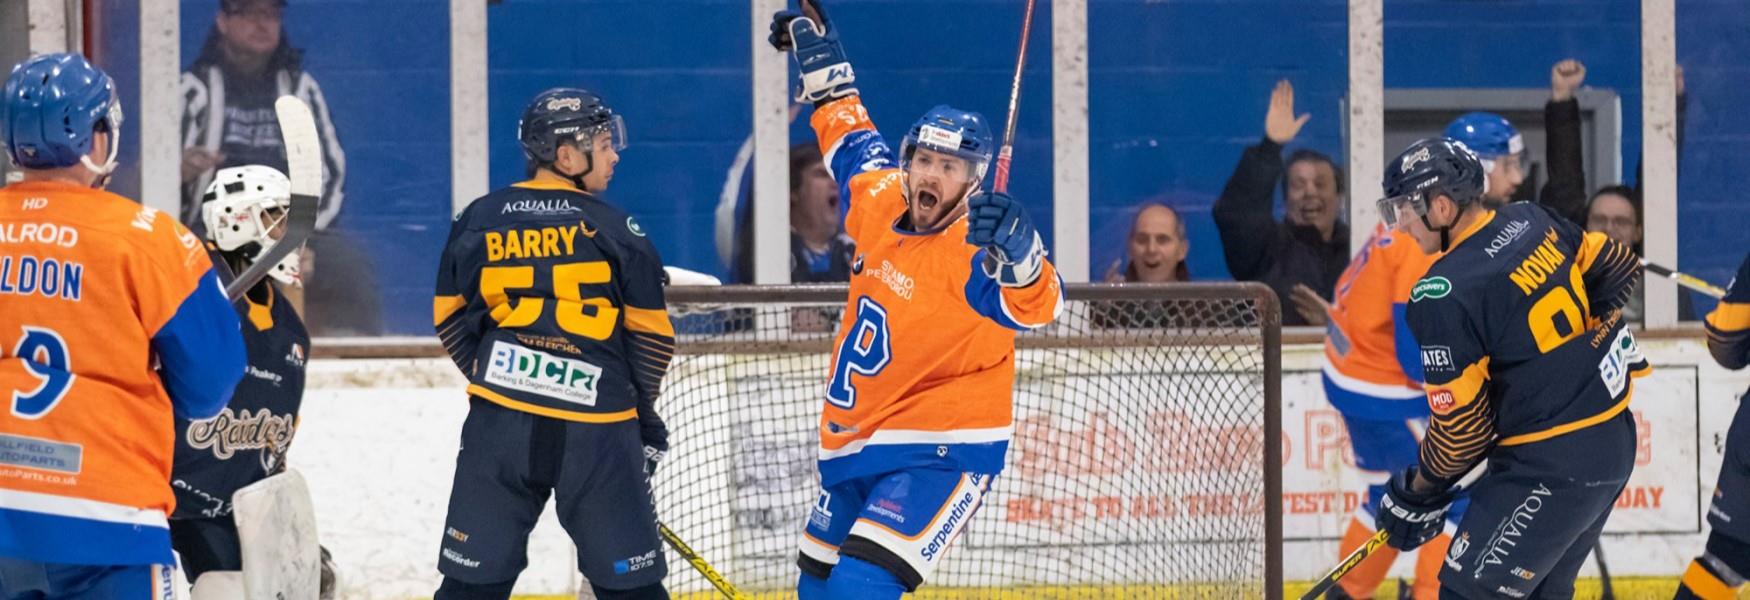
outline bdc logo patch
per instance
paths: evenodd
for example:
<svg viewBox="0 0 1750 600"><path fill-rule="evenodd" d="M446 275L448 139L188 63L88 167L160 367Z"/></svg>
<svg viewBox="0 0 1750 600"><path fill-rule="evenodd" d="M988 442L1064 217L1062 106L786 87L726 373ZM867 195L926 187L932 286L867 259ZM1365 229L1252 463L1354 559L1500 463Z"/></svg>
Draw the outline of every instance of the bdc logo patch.
<svg viewBox="0 0 1750 600"><path fill-rule="evenodd" d="M597 366L584 361L556 356L540 351L502 342L495 342L484 376L489 383L554 399L590 406L596 405L598 381L602 370Z"/></svg>

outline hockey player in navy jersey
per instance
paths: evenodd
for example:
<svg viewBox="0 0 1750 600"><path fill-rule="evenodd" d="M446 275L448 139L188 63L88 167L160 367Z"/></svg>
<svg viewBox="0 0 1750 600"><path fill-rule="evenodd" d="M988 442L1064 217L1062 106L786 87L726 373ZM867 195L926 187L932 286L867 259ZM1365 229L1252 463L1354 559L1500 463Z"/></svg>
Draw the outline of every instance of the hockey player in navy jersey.
<svg viewBox="0 0 1750 600"><path fill-rule="evenodd" d="M1684 573L1675 598L1680 599L1728 600L1737 598L1750 573L1750 489L1750 437L1750 394L1745 394L1728 429L1723 461L1708 516L1711 529L1703 554L1692 562ZM1750 364L1750 256L1746 256L1719 305L1707 317L1708 347L1717 363L1728 369L1741 369Z"/></svg>
<svg viewBox="0 0 1750 600"><path fill-rule="evenodd" d="M1570 598L1576 573L1590 551L1634 464L1636 427L1627 409L1632 393L1632 378L1651 372L1619 313L1642 271L1633 251L1598 234L1589 234L1537 204L1521 203L1490 209L1482 205L1484 178L1481 161L1460 143L1444 138L1419 140L1387 165L1380 210L1386 223L1410 235L1425 253L1441 255L1412 290L1406 318L1420 346L1431 418L1418 464L1394 475L1375 519L1394 547L1411 550L1439 534L1457 482L1486 458L1488 473L1471 488L1471 504L1454 537L1439 578L1443 598Z"/></svg>
<svg viewBox="0 0 1750 600"><path fill-rule="evenodd" d="M612 178L626 136L622 119L598 96L582 89L556 88L537 95L524 112L518 130L533 177L475 200L454 220L437 276L434 319L440 339L470 383L471 408L465 422L439 560L444 579L435 599L506 599L526 561L527 538L550 495L556 496L559 519L578 548L578 566L599 599L638 600L668 597L661 581L666 573L647 477L668 447L666 428L652 407L673 351L674 335L663 297L664 272L657 251L631 216L599 198Z"/></svg>
<svg viewBox="0 0 1750 600"><path fill-rule="evenodd" d="M233 598L243 595L242 552L237 525L233 519L232 496L239 490L279 471L298 424L310 339L303 322L280 287L300 285L297 252L290 254L234 304L240 317L249 366L226 408L218 416L201 420L177 419L178 440L171 482L178 501L170 522L171 541L193 586L193 600ZM213 262L226 264L233 273L245 270L280 237L291 194L288 177L268 166L249 165L219 170L203 195L201 212Z"/></svg>

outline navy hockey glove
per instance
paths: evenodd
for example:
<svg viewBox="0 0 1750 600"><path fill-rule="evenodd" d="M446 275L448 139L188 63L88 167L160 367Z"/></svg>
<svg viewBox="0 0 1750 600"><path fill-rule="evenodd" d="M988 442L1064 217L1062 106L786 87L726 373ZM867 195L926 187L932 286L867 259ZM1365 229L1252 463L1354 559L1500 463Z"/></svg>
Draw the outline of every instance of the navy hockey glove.
<svg viewBox="0 0 1750 600"><path fill-rule="evenodd" d="M1426 543L1440 534L1444 526L1445 516L1454 496L1448 491L1429 493L1416 493L1409 488L1417 472L1417 466L1412 466L1393 476L1376 512L1376 527L1389 533L1387 544L1402 551L1410 551Z"/></svg>
<svg viewBox="0 0 1750 600"><path fill-rule="evenodd" d="M838 37L822 6L813 2L820 20L819 24L796 10L779 11L774 16L768 41L776 48L791 53L801 73L801 82L796 97L797 102L817 103L857 94L853 85L855 77Z"/></svg>
<svg viewBox="0 0 1750 600"><path fill-rule="evenodd" d="M988 255L983 265L985 272L1006 287L1024 287L1033 283L1039 277L1045 253L1033 223L1023 205L1005 193L981 191L968 198L968 243L986 248Z"/></svg>

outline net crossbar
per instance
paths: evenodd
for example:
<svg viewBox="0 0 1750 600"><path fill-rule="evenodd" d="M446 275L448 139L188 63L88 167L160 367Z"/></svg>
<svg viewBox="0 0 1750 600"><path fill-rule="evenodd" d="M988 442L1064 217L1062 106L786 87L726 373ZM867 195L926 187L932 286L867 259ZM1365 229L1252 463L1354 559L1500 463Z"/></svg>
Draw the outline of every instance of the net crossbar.
<svg viewBox="0 0 1750 600"><path fill-rule="evenodd" d="M1013 438L1004 468L985 501L917 596L947 598L1272 598L1281 594L1280 313L1275 294L1258 284L1082 285L1066 286L1067 307L1055 324L1017 336ZM658 408L670 427L673 449L653 481L660 517L742 591L761 598L793 597L799 533L819 492L816 470L818 420L847 289L843 285L673 288L667 293L679 345ZM681 596L704 598L715 594L701 577L671 553L669 587Z"/></svg>

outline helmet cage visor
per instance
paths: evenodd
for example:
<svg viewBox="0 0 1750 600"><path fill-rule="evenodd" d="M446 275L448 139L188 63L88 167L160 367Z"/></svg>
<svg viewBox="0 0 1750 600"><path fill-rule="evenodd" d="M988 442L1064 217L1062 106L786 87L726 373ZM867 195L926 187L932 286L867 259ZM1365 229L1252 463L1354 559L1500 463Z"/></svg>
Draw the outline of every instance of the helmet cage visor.
<svg viewBox="0 0 1750 600"><path fill-rule="evenodd" d="M555 128L554 132L563 143L573 144L586 153L595 150L594 140L597 135L604 133L609 134L611 147L617 152L625 150L627 143L627 134L624 122L620 115L609 115L607 122L586 126L571 126Z"/></svg>

